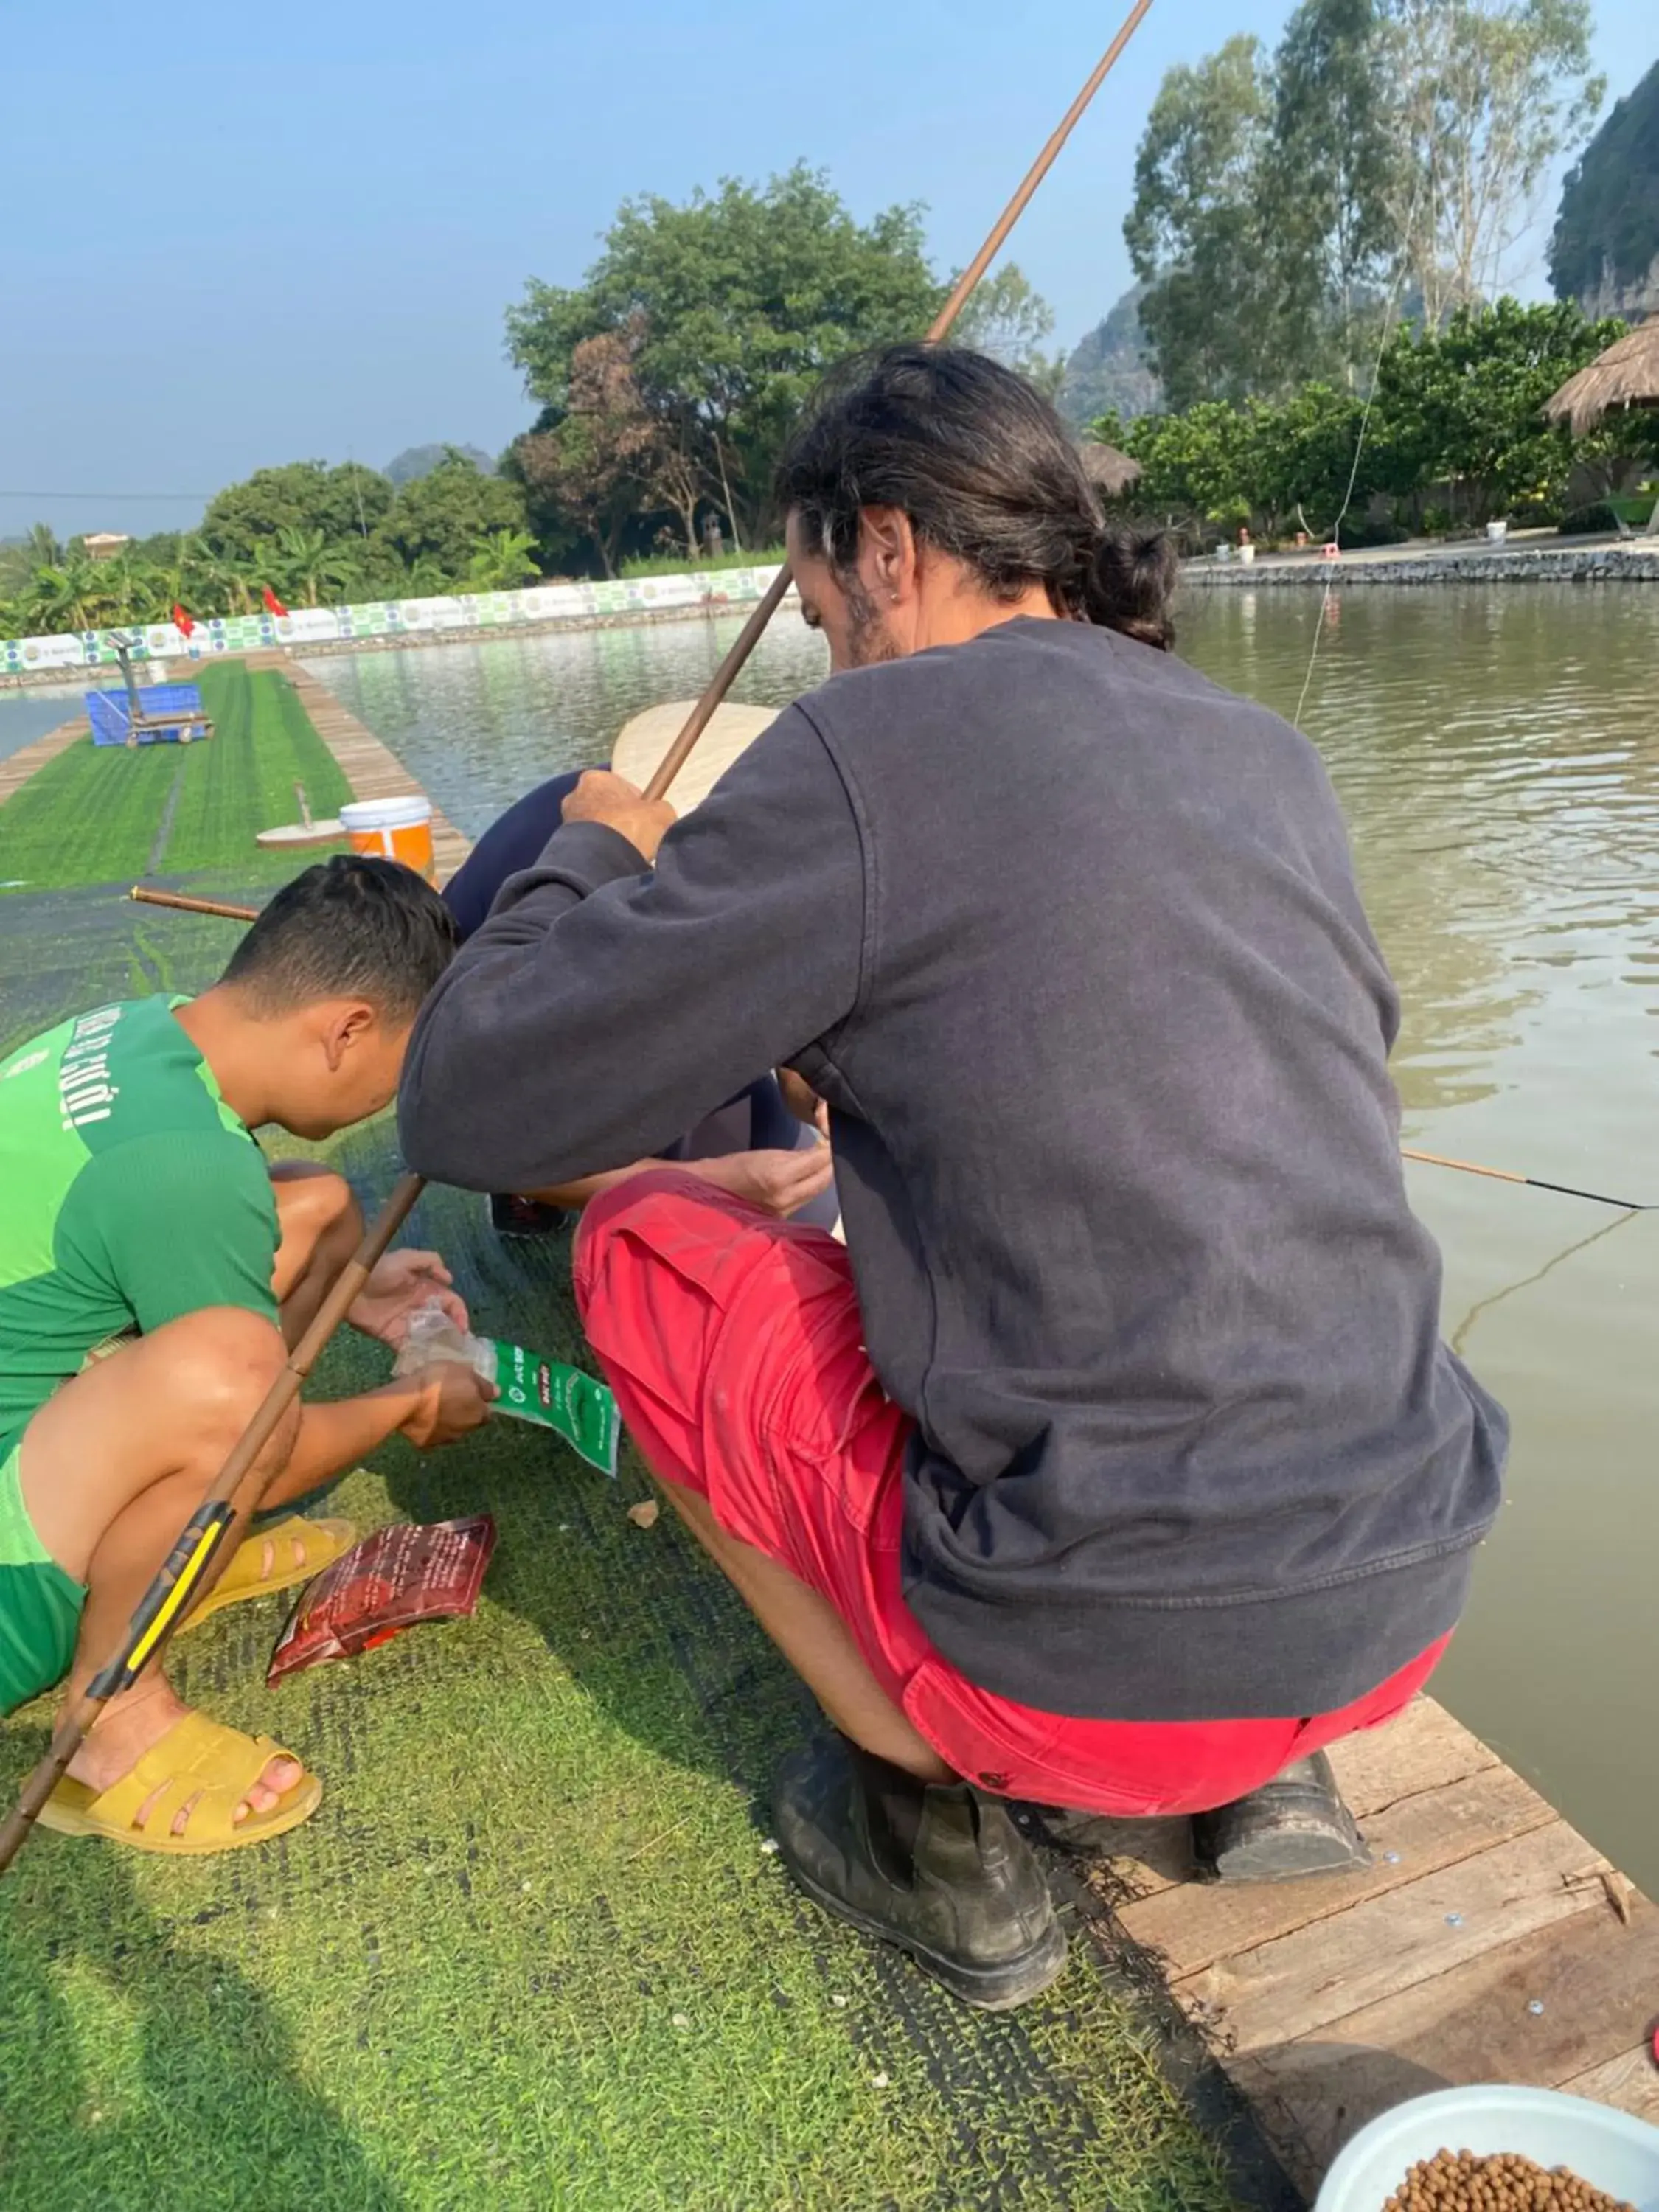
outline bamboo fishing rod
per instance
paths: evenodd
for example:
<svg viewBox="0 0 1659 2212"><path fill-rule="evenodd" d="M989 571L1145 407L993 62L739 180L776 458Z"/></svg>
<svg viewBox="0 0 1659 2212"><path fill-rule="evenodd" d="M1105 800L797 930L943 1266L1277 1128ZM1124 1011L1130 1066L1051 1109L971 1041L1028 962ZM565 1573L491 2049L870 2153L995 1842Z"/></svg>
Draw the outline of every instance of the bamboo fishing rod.
<svg viewBox="0 0 1659 2212"><path fill-rule="evenodd" d="M135 884L127 895L131 901L183 911L250 922L257 918L257 909L246 906L196 898L189 896L150 889Z"/></svg>
<svg viewBox="0 0 1659 2212"><path fill-rule="evenodd" d="M403 1175L321 1304L141 1601L119 1645L58 1725L47 1752L27 1780L15 1807L0 1828L0 1874L3 1874L30 1833L38 1814L108 1699L131 1687L144 1668L161 1653L194 1597L200 1593L236 1515L235 1498L254 1462L293 1404L312 1368L401 1226L422 1188L422 1177Z"/></svg>
<svg viewBox="0 0 1659 2212"><path fill-rule="evenodd" d="M1553 1192L1631 1212L1659 1209L1659 1202L1638 1202L1503 1169L1463 1161L1402 1146L1401 1155L1406 1159L1507 1182Z"/></svg>
<svg viewBox="0 0 1659 2212"><path fill-rule="evenodd" d="M1637 1202L1508 1170L1456 1159L1402 1146L1402 1158L1514 1184L1547 1190L1628 1212L1659 1210L1659 1202ZM257 916L253 908L190 898L180 895L150 890L135 885L128 896L136 901L252 922Z"/></svg>
<svg viewBox="0 0 1659 2212"><path fill-rule="evenodd" d="M1045 144L927 332L927 342L937 343L947 335L1151 6L1152 0L1136 0L1111 44ZM646 787L644 797L653 801L664 797L755 647L790 587L793 574L787 560L744 626Z"/></svg>

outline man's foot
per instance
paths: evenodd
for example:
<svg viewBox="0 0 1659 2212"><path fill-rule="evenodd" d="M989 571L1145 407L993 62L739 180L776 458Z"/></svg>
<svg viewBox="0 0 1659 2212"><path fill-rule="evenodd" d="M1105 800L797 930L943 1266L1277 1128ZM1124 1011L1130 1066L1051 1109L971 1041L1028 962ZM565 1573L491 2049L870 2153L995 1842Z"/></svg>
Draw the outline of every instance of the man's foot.
<svg viewBox="0 0 1659 2212"><path fill-rule="evenodd" d="M1065 1963L1066 1946L1039 1864L1003 1805L962 1783L930 1786L836 1735L815 1742L783 1762L774 1782L773 1808L781 1853L800 1887L823 1908L866 1933L897 1944L957 1996L983 2009L1008 2010L1035 1997L1057 1978Z"/></svg>
<svg viewBox="0 0 1659 2212"><path fill-rule="evenodd" d="M1273 1780L1237 1801L1193 1819L1194 1858L1202 1878L1227 1882L1273 1881L1326 1874L1363 1871L1372 1864L1371 1856L1339 1790L1329 1760L1322 1752L1293 1764Z"/></svg>
<svg viewBox="0 0 1659 2212"><path fill-rule="evenodd" d="M568 1218L563 1211L528 1198L507 1194L493 1194L489 1200L491 1226L499 1237L518 1239L533 1239L549 1237L565 1226Z"/></svg>
<svg viewBox="0 0 1659 2212"><path fill-rule="evenodd" d="M166 1736L189 1711L163 1680L158 1678L112 1701L104 1711L66 1770L68 1778L101 1794L130 1774L143 1756ZM238 1827L251 1817L272 1813L287 1793L305 1778L305 1769L297 1759L285 1755L270 1759L232 1815ZM170 1833L179 1838L187 1835L194 1800L186 1800L171 1820ZM134 1826L142 1828L161 1792L159 1788L143 1802L134 1816Z"/></svg>

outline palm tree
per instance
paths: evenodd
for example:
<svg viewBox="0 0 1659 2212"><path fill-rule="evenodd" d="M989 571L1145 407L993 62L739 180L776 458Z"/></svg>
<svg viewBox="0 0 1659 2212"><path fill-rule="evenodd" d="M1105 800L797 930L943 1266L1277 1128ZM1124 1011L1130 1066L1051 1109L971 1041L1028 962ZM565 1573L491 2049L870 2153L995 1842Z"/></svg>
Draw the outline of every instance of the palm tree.
<svg viewBox="0 0 1659 2212"><path fill-rule="evenodd" d="M191 611L211 616L248 613L256 601L254 588L239 568L196 537L183 550L180 580L184 587L179 595Z"/></svg>
<svg viewBox="0 0 1659 2212"><path fill-rule="evenodd" d="M541 574L531 552L535 541L529 532L518 529L500 528L489 533L483 544L471 556L464 588L476 592L511 590Z"/></svg>
<svg viewBox="0 0 1659 2212"><path fill-rule="evenodd" d="M350 591L358 574L357 556L345 545L331 545L322 530L286 527L278 532L274 555L266 556L286 597L296 599L303 605L313 608L322 603L324 586L331 586L342 592Z"/></svg>
<svg viewBox="0 0 1659 2212"><path fill-rule="evenodd" d="M78 549L68 552L60 562L40 566L19 598L19 612L40 634L95 629L115 617L118 601L100 565Z"/></svg>

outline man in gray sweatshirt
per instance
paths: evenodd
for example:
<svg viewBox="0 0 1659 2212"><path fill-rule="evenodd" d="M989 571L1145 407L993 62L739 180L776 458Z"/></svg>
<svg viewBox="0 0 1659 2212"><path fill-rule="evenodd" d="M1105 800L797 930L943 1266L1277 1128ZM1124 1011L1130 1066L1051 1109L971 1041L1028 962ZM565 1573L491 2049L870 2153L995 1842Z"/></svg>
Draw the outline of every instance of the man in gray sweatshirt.
<svg viewBox="0 0 1659 2212"><path fill-rule="evenodd" d="M1341 1735L1398 1711L1444 1649L1500 1492L1504 1416L1437 1339L1438 1257L1405 1200L1389 1056L1398 1002L1358 897L1340 813L1315 750L1277 716L1213 686L1167 652L1168 553L1109 531L1058 418L1019 378L974 354L910 346L854 365L831 380L785 456L778 484L805 619L827 635L834 674L769 728L685 823L610 775L585 777L538 863L510 880L423 1010L404 1078L400 1127L411 1166L469 1187L531 1191L645 1157L769 1067L791 1066L828 1104L847 1248L663 1168L619 1182L588 1209L574 1263L585 1322L638 1445L672 1502L817 1694L836 1732L785 1765L774 1817L791 1870L829 1910L896 1942L970 2002L1018 2004L1059 1972L1064 1942L1006 1798L1108 1814L1199 1814L1244 1798Z"/></svg>

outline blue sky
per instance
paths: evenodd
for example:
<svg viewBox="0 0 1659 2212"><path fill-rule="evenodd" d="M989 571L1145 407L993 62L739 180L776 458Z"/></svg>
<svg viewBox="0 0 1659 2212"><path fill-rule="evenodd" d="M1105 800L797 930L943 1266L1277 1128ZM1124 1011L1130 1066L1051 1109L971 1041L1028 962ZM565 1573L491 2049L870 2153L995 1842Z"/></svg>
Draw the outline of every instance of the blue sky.
<svg viewBox="0 0 1659 2212"><path fill-rule="evenodd" d="M0 536L45 518L60 531L186 526L200 500L125 495L206 494L261 465L305 457L385 463L406 445L448 439L500 449L530 412L501 352L501 312L529 276L576 282L618 199L634 191L678 196L726 173L757 179L801 157L823 167L860 216L896 200L925 199L937 260L963 262L1119 21L1120 0L1088 10L1053 0L901 0L883 8L791 9L747 0L630 0L578 9L551 0L495 0L465 11L434 0L298 0L236 9L187 0L142 15L107 0L13 0L7 13L0 161L12 220L0 333ZM1243 29L1275 37L1291 0L1158 0L1009 249L1057 310L1058 337L1071 343L1103 314L1129 275L1121 236L1137 138L1162 72ZM1615 95L1630 88L1659 51L1650 0L1598 0L1598 55Z"/></svg>

